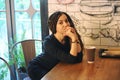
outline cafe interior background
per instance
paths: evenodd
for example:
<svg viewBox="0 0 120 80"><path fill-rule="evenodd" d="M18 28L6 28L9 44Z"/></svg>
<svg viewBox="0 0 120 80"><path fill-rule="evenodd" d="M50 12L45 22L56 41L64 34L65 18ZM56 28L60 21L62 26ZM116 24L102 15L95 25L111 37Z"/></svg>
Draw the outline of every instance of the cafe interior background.
<svg viewBox="0 0 120 80"><path fill-rule="evenodd" d="M118 0L13 0L15 1L9 0L0 0L0 45L0 57L2 57L9 61L9 46L15 41L11 41L11 37L13 40L14 36L15 35L16 35L15 38L16 42L21 40L34 38L37 39L43 39L43 36L45 36L49 34L50 33L49 30L45 30L47 29L45 24L49 15L58 10L67 12L71 17L72 18L79 33L80 34L85 46L90 46L88 45L99 47L99 48L114 47L119 48L120 46L120 1ZM8 77L2 77L5 76L0 73L1 76L0 77L9 80L10 78L8 72L4 75ZM45 13L46 11L48 16L40 16L41 14L44 15ZM4 73L4 71L0 66L0 72L3 71ZM42 23L42 19L44 19L44 20ZM44 30L46 31L41 31ZM47 10L46 8L47 6ZM41 21L41 25L40 23Z"/></svg>

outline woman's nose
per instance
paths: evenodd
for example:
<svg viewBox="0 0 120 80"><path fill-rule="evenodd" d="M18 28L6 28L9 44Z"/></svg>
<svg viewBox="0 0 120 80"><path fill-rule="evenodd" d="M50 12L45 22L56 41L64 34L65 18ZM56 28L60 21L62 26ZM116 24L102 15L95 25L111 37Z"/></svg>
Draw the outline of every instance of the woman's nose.
<svg viewBox="0 0 120 80"><path fill-rule="evenodd" d="M66 22L64 22L64 26L67 27L70 25Z"/></svg>

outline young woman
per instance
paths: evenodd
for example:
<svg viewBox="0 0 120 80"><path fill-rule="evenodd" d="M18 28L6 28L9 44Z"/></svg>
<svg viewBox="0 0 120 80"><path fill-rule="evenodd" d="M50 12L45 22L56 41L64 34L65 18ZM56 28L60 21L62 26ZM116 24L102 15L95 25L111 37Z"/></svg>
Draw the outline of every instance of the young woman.
<svg viewBox="0 0 120 80"><path fill-rule="evenodd" d="M48 26L52 33L52 34L47 36L44 40L43 45L44 50L42 54L34 58L29 64L28 69L28 73L31 79L34 80L39 80L48 72L57 64L60 62L68 63L72 64L81 62L82 61L83 53L82 54L83 50L83 44L79 34L78 34L76 30L73 22L69 15L67 13L59 11L58 11L54 13L49 17L48 22Z"/></svg>

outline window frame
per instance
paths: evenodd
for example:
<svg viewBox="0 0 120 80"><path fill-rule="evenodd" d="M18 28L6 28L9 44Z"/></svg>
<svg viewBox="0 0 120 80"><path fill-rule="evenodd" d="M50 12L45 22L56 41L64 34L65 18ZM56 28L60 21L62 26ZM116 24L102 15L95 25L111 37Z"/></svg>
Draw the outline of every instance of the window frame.
<svg viewBox="0 0 120 80"><path fill-rule="evenodd" d="M41 20L42 34L42 40L44 40L44 39L48 34L49 36L49 31L47 23L48 17L48 0L40 0L40 8L41 16Z"/></svg>

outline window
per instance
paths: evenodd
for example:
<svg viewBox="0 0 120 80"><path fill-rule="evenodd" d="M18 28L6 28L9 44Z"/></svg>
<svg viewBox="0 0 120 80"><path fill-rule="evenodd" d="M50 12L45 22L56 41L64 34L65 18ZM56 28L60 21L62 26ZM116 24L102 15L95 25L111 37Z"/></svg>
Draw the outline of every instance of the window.
<svg viewBox="0 0 120 80"><path fill-rule="evenodd" d="M0 45L0 57L2 57L9 61L9 51L11 47L12 44L19 41L27 39L44 39L45 36L49 34L49 33L46 22L47 22L48 15L47 8L47 0L0 0ZM9 77L4 77L3 80L10 80L8 72L5 75L7 74L7 75ZM0 69L0 73L2 70L3 69ZM42 47L41 50L42 52ZM1 78L1 75L0 77ZM0 79L1 80L3 79Z"/></svg>
<svg viewBox="0 0 120 80"><path fill-rule="evenodd" d="M15 25L14 23L15 29L16 37L15 37L17 42L18 41L25 39L29 39L34 38L41 39L41 26L40 21L41 23L40 12L40 0L32 1L34 0L14 0L14 10L11 11L13 11L13 15L16 15L12 17L16 17L14 18L13 18L15 23Z"/></svg>

